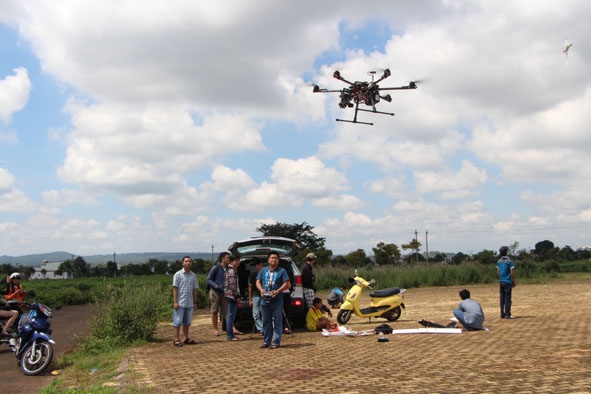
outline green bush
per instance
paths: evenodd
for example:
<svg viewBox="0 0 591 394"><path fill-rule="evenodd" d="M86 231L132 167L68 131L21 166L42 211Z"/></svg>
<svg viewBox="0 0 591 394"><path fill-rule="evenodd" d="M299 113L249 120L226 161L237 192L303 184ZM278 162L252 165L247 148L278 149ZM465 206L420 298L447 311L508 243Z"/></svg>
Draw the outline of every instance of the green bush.
<svg viewBox="0 0 591 394"><path fill-rule="evenodd" d="M90 322L90 337L100 342L122 344L128 344L138 340L151 340L159 322L165 312L171 313L171 303L169 303L169 295L172 291L165 291L162 285L147 284L140 281L132 281L124 282L119 286L108 285L102 288L96 295L97 302L93 306L93 316Z"/></svg>

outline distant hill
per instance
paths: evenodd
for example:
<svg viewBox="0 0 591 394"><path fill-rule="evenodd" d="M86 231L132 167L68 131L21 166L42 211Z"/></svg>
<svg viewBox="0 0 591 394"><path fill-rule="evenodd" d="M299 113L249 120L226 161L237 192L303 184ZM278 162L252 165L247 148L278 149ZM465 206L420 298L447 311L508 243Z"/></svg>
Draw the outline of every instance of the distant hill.
<svg viewBox="0 0 591 394"><path fill-rule="evenodd" d="M151 259L164 260L171 262L182 259L184 256L188 255L195 259L211 260L212 256L211 253L199 252L174 252L170 253L164 252L146 252L142 253L133 253L111 254L81 256L88 264L93 265L104 264L109 261L113 261L114 256L116 262L121 265L134 264L142 264ZM29 266L33 267L40 266L44 260L51 262L62 262L66 260L78 257L78 255L61 251L59 252L45 253L20 256L0 256L0 264L10 264L13 266ZM213 258L217 258L216 254Z"/></svg>

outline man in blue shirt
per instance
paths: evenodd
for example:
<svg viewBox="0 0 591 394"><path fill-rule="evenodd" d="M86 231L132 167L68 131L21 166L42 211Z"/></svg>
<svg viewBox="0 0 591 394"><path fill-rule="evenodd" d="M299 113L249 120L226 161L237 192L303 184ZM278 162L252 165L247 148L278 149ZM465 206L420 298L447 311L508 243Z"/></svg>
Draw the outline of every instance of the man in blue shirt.
<svg viewBox="0 0 591 394"><path fill-rule="evenodd" d="M339 308L342 303L343 303L344 299L344 295L343 290L344 292L346 286L342 285L339 287L333 288L329 294L327 298L327 300L331 308Z"/></svg>
<svg viewBox="0 0 591 394"><path fill-rule="evenodd" d="M283 327L283 297L282 292L291 288L291 285L287 271L279 266L279 254L273 251L268 254L268 266L261 269L257 275L256 286L262 295L260 300L263 324L263 335L264 343L259 347L275 349L280 346Z"/></svg>
<svg viewBox="0 0 591 394"><path fill-rule="evenodd" d="M459 292L460 297L462 300L457 309L454 310L453 313L457 320L461 323L465 330L469 331L476 330L485 330L483 323L485 319L481 306L477 301L470 299L470 291L464 289Z"/></svg>
<svg viewBox="0 0 591 394"><path fill-rule="evenodd" d="M511 314L512 298L512 289L516 284L514 270L515 266L514 263L508 255L508 246L502 246L499 250L501 257L497 263L497 274L499 275L500 291L500 309L501 319L515 319Z"/></svg>

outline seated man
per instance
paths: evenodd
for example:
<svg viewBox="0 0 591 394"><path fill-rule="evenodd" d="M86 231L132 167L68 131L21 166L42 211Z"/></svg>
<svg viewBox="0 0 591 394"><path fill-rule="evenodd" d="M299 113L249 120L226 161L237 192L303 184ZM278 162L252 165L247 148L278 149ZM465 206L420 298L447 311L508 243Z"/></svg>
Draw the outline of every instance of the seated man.
<svg viewBox="0 0 591 394"><path fill-rule="evenodd" d="M485 319L481 306L477 301L470 299L470 291L464 289L459 292L462 301L457 308L453 312L454 315L467 331L476 330L485 330L483 323Z"/></svg>
<svg viewBox="0 0 591 394"><path fill-rule="evenodd" d="M336 324L332 322L326 317L324 317L323 312L323 307L322 300L317 297L313 299L313 305L307 313L306 318L306 327L311 331L320 331L323 329L332 329L336 328Z"/></svg>
<svg viewBox="0 0 591 394"><path fill-rule="evenodd" d="M328 295L327 300L331 308L339 308L342 303L343 303L344 297L343 291L344 291L346 286L342 285L340 286L332 289L330 294Z"/></svg>

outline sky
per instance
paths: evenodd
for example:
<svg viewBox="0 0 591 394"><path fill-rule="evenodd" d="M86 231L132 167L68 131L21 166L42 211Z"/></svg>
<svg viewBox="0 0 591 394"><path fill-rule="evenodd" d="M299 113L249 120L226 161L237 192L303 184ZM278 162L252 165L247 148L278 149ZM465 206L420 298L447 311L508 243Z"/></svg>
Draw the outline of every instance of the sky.
<svg viewBox="0 0 591 394"><path fill-rule="evenodd" d="M363 249L370 255L378 242L406 244L416 237L425 251L476 253L518 243L520 249L531 249L543 239L574 248L591 245L591 40L588 20L591 4L588 0L542 1L447 0L439 1L316 1L230 0L222 1L0 0L0 255L16 256L58 251L82 255L141 252L220 252L237 240L260 235L256 230L262 224L307 222L335 255ZM396 116L360 112L358 120L375 123L371 126L334 121L353 118L353 109L339 109L339 93L314 94L312 85L337 90L347 86L332 77L336 69L349 81L370 81L370 70L380 75L386 67L392 74L380 87L397 87L419 79L418 90L391 91L392 103L381 101L376 109ZM566 55L562 50L566 39L573 44Z"/></svg>

